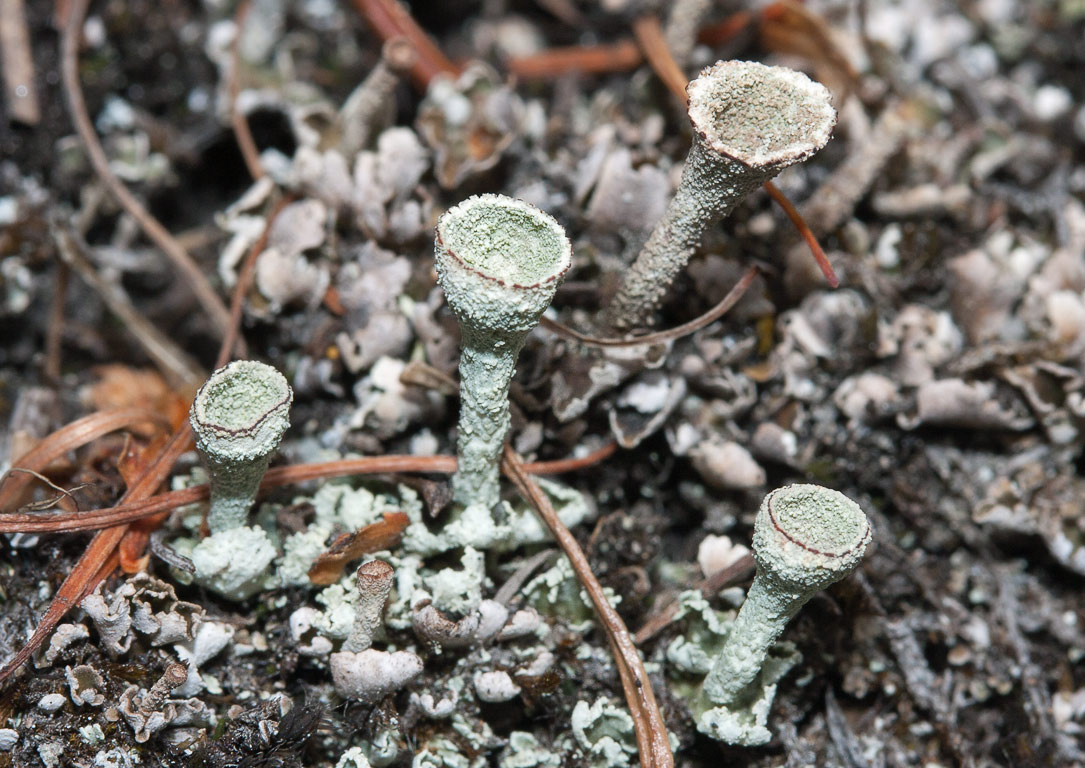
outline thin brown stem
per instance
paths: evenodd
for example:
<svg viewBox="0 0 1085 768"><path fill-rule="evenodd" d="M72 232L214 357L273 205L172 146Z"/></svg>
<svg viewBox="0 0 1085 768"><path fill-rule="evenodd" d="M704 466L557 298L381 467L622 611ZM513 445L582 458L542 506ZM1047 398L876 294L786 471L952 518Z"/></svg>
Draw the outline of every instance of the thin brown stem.
<svg viewBox="0 0 1085 768"><path fill-rule="evenodd" d="M111 507L71 513L48 514L20 512L0 512L0 533L24 532L29 533L64 532L93 530L133 521L209 498L209 485L202 484L179 490L166 492L137 502L123 503ZM368 475L392 473L420 473L451 474L456 471L456 457L448 455L422 456L388 455L270 468L259 485L261 493L278 487L316 480L355 475ZM613 454L616 446L612 443L582 458L530 463L524 465L526 472L535 475L558 474L585 468L601 461Z"/></svg>
<svg viewBox="0 0 1085 768"><path fill-rule="evenodd" d="M503 465L506 474L535 509L568 558L580 582L591 600L601 625L609 640L634 725L642 768L673 768L674 761L665 726L650 682L638 652L622 619L607 599L602 587L596 578L584 553L570 531L559 519L549 500L538 485L529 477L521 458L506 444Z"/></svg>
<svg viewBox="0 0 1085 768"><path fill-rule="evenodd" d="M587 345L601 347L625 347L663 343L677 339L695 332L707 326L724 315L741 299L759 273L758 267L750 267L739 281L725 296L720 302L707 312L695 319L671 329L659 332L626 338L603 338L584 335L556 321L544 317L539 321L541 326L561 337Z"/></svg>
<svg viewBox="0 0 1085 768"><path fill-rule="evenodd" d="M582 470L604 461L615 453L618 447L616 442L612 441L601 448L583 457L530 463L525 465L525 469L531 474L537 475L558 474Z"/></svg>
<svg viewBox="0 0 1085 768"><path fill-rule="evenodd" d="M96 173L121 205L139 224L144 233L164 252L180 275L186 280L200 304L208 314L218 332L224 336L228 328L229 315L224 304L212 287L203 272L186 251L155 217L151 215L112 171L107 157L89 118L80 83L78 68L78 42L90 0L72 0L62 38L62 77L70 114Z"/></svg>
<svg viewBox="0 0 1085 768"><path fill-rule="evenodd" d="M555 47L530 55L508 59L505 63L506 69L512 74L524 79L544 79L557 77L573 72L584 74L605 74L632 70L641 64L644 58L638 45L632 40L621 40L615 43L592 46Z"/></svg>
<svg viewBox="0 0 1085 768"><path fill-rule="evenodd" d="M446 74L456 78L462 70L449 60L403 6L396 0L354 0L354 5L377 35L383 42L398 36L405 36L413 46L417 56L410 70L411 77L417 87L424 90L436 75Z"/></svg>
<svg viewBox="0 0 1085 768"><path fill-rule="evenodd" d="M834 271L832 266L814 234L802 216L790 201L772 182L768 181L763 185L765 190L784 212L807 245L830 286L836 289L839 285L839 280Z"/></svg>
<svg viewBox="0 0 1085 768"><path fill-rule="evenodd" d="M262 178L266 174L259 157L259 152L249 126L246 116L237 109L238 96L240 91L241 69L240 44L243 29L251 7L251 0L242 0L237 7L234 20L236 32L231 51L231 68L228 81L228 93L231 124L235 138L250 176L255 180Z"/></svg>
<svg viewBox="0 0 1085 768"><path fill-rule="evenodd" d="M633 30L640 47L653 70L675 96L684 108L687 103L686 86L688 79L677 63L667 43L658 18L650 15L637 18L633 23Z"/></svg>

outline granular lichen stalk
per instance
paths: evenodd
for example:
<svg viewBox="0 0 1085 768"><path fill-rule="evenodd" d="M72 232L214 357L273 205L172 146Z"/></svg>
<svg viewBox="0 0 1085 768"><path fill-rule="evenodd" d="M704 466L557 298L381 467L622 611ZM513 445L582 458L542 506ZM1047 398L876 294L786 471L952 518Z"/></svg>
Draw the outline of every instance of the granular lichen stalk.
<svg viewBox="0 0 1085 768"><path fill-rule="evenodd" d="M210 478L210 504L208 524L213 534L245 525L260 482L267 468L271 456L289 425L289 412L293 394L284 376L271 366L255 361L235 361L215 371L197 394L190 411L190 419L197 447Z"/></svg>
<svg viewBox="0 0 1085 768"><path fill-rule="evenodd" d="M458 470L453 481L455 500L465 506L480 505L488 511L499 502L499 459L510 424L508 392L516 361L529 331L536 325L571 263L571 246L561 226L552 217L523 202L499 195L483 195L469 198L442 215L437 226L435 249L438 280L461 327L462 350L460 364L461 404L457 445Z"/></svg>
<svg viewBox="0 0 1085 768"><path fill-rule="evenodd" d="M766 497L756 517L753 546L757 569L756 577L703 686L704 699L718 706L702 713L697 726L703 732L730 743L758 744L769 737L762 721L767 712L764 681L757 683L770 650L792 617L814 594L850 574L859 564L871 539L871 528L867 517L856 503L837 491L810 484L796 484L775 490Z"/></svg>
<svg viewBox="0 0 1085 768"><path fill-rule="evenodd" d="M625 278L607 310L609 325L622 331L642 324L648 319L681 269L686 265L707 229L730 213L749 193L788 167L818 151L828 141L836 119L829 90L796 71L752 62L722 61L706 69L687 86L689 116L695 135L676 194Z"/></svg>

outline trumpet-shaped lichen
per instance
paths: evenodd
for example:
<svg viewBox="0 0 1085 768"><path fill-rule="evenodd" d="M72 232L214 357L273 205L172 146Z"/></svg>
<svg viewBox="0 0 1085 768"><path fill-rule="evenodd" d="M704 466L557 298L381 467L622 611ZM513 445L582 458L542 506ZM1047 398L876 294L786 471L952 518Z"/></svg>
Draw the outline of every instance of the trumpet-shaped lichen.
<svg viewBox="0 0 1085 768"><path fill-rule="evenodd" d="M435 242L436 270L450 308L460 322L462 347L460 364L461 404L457 445L458 469L453 481L455 500L463 506L480 508L486 516L499 501L499 459L510 424L508 393L517 358L528 334L551 301L557 286L571 265L571 246L561 226L552 217L523 202L499 195L474 196L447 211L438 221ZM476 532L487 533L485 525L479 525Z"/></svg>
<svg viewBox="0 0 1085 768"><path fill-rule="evenodd" d="M829 90L798 72L753 62L721 61L706 69L687 86L689 116L695 135L675 196L624 279L606 314L614 328L629 329L646 321L680 270L685 267L708 228L731 213L748 194L784 169L818 151L827 142L836 119Z"/></svg>
<svg viewBox="0 0 1085 768"><path fill-rule="evenodd" d="M850 574L859 564L872 535L869 521L859 506L843 494L815 485L797 484L775 490L766 496L756 517L753 547L758 572L738 615L729 630L727 641L703 683L703 699L695 703L699 730L718 739L737 744L754 745L764 743L771 737L765 725L777 682L795 661L769 652L791 618L814 594Z"/></svg>

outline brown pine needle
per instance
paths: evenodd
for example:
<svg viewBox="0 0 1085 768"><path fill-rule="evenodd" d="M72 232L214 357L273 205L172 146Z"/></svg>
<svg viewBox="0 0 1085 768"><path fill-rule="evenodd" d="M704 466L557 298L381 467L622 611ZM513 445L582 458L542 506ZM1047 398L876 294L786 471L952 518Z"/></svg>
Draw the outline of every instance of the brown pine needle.
<svg viewBox="0 0 1085 768"><path fill-rule="evenodd" d="M221 335L225 335L229 325L229 313L203 272L183 247L135 197L113 171L87 113L78 73L78 43L90 0L71 0L62 39L62 78L70 114L96 173L120 204L139 224L144 233L163 251L187 283Z"/></svg>
<svg viewBox="0 0 1085 768"><path fill-rule="evenodd" d="M688 79L675 60L667 44L658 18L650 15L637 18L633 23L633 30L640 47L653 70L685 108L687 102L686 87Z"/></svg>
<svg viewBox="0 0 1085 768"><path fill-rule="evenodd" d="M240 45L243 29L251 7L249 0L242 0L236 10L234 20L236 32L231 51L231 69L228 80L229 109L232 128L240 151L250 176L256 181L266 175L260 159L258 150L246 117L237 108L238 95L240 90L241 70Z"/></svg>
<svg viewBox="0 0 1085 768"><path fill-rule="evenodd" d="M633 40L622 40L615 43L595 46L575 46L550 48L535 54L507 59L505 63L506 69L513 75L527 79L547 79L573 72L584 74L605 74L632 70L642 63L643 56L638 45Z"/></svg>
<svg viewBox="0 0 1085 768"><path fill-rule="evenodd" d="M782 209L807 245L830 286L836 289L839 285L839 281L827 257L813 233L801 215L790 201L772 182L768 181L763 186L770 196Z"/></svg>
<svg viewBox="0 0 1085 768"><path fill-rule="evenodd" d="M612 441L601 448L581 458L570 458L551 461L528 463L524 465L528 474L539 475L560 474L568 472L577 471L590 467L607 459L617 451L618 446L616 442Z"/></svg>
<svg viewBox="0 0 1085 768"><path fill-rule="evenodd" d="M93 530L127 523L209 498L208 485L202 484L183 489L161 493L140 501L120 503L112 507L69 513L48 514L21 512L0 513L0 533L39 533ZM388 455L270 468L259 486L261 491L308 481L356 475L369 475L395 473L423 473L450 474L456 471L456 457L449 455L422 456L402 455ZM524 464L526 472L536 475L548 475L580 470L604 460L614 453L616 445L612 443L584 457Z"/></svg>
<svg viewBox="0 0 1085 768"><path fill-rule="evenodd" d="M355 7L366 20L382 42L394 37L403 36L407 38L418 54L410 70L411 77L417 87L424 90L436 75L446 74L456 78L460 73L461 69L448 59L398 0L354 0Z"/></svg>
<svg viewBox="0 0 1085 768"><path fill-rule="evenodd" d="M625 338L603 338L584 335L558 322L545 317L541 318L539 325L561 337L590 346L605 347L624 347L663 343L677 339L695 332L707 326L724 315L741 299L759 272L756 266L748 269L744 275L719 303L698 318L668 330Z"/></svg>
<svg viewBox="0 0 1085 768"><path fill-rule="evenodd" d="M43 472L48 465L68 452L84 445L106 434L138 424L168 424L164 416L149 409L141 408L121 408L90 414L62 427L46 437L31 450L13 462L13 468L30 474L6 475L0 482L0 511L11 509L15 504L26 487L33 478L32 474Z"/></svg>
<svg viewBox="0 0 1085 768"><path fill-rule="evenodd" d="M530 502L568 558L579 580L592 602L601 625L609 640L634 725L642 768L673 768L674 760L664 723L649 680L638 652L622 619L608 601L583 552L573 535L558 517L549 500L539 487L528 475L520 457L506 443L503 459L503 467L506 475L516 486L525 499Z"/></svg>

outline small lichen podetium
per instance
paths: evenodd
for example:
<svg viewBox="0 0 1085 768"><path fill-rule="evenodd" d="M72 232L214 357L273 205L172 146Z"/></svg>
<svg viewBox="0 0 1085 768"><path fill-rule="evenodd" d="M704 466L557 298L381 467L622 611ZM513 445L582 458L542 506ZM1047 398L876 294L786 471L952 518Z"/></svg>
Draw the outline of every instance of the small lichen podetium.
<svg viewBox="0 0 1085 768"><path fill-rule="evenodd" d="M695 135L676 194L620 286L606 313L610 326L622 331L644 323L660 302L670 284L688 262L708 228L731 213L749 193L788 167L820 150L828 141L837 118L828 89L791 69L752 62L721 61L705 69L687 87L688 113Z"/></svg>
<svg viewBox="0 0 1085 768"><path fill-rule="evenodd" d="M253 361L235 361L214 372L197 394L190 411L190 419L198 452L207 470L210 484L210 502L208 521L211 535L196 545L191 554L196 581L230 599L241 600L263 588L267 570L277 553L264 528L246 526L251 507L271 456L289 425L289 411L292 400L292 391L283 375L268 365Z"/></svg>
<svg viewBox="0 0 1085 768"><path fill-rule="evenodd" d="M235 361L215 371L199 391L190 409L190 419L198 452L207 469L210 482L210 506L207 522L212 534L245 525L260 482L266 471L271 456L289 425L289 411L292 400L292 391L283 375L270 366L256 361Z"/></svg>
<svg viewBox="0 0 1085 768"><path fill-rule="evenodd" d="M460 505L482 507L487 515L499 501L499 459L510 424L508 393L518 355L528 334L552 300L556 288L571 265L571 245L562 227L550 216L524 202L499 195L486 194L467 199L441 216L436 227L435 251L438 280L461 327L462 347L460 366L461 405L457 443L458 470L453 480L454 498Z"/></svg>
<svg viewBox="0 0 1085 768"><path fill-rule="evenodd" d="M756 517L753 546L757 569L755 579L729 632L727 641L703 684L703 701L694 707L701 710L697 728L711 737L733 744L756 745L765 743L771 736L765 725L776 682L788 670L776 659L766 663L771 648L789 621L814 594L850 574L862 559L872 535L870 523L858 504L839 492L809 484L796 484L775 490L766 497Z"/></svg>

